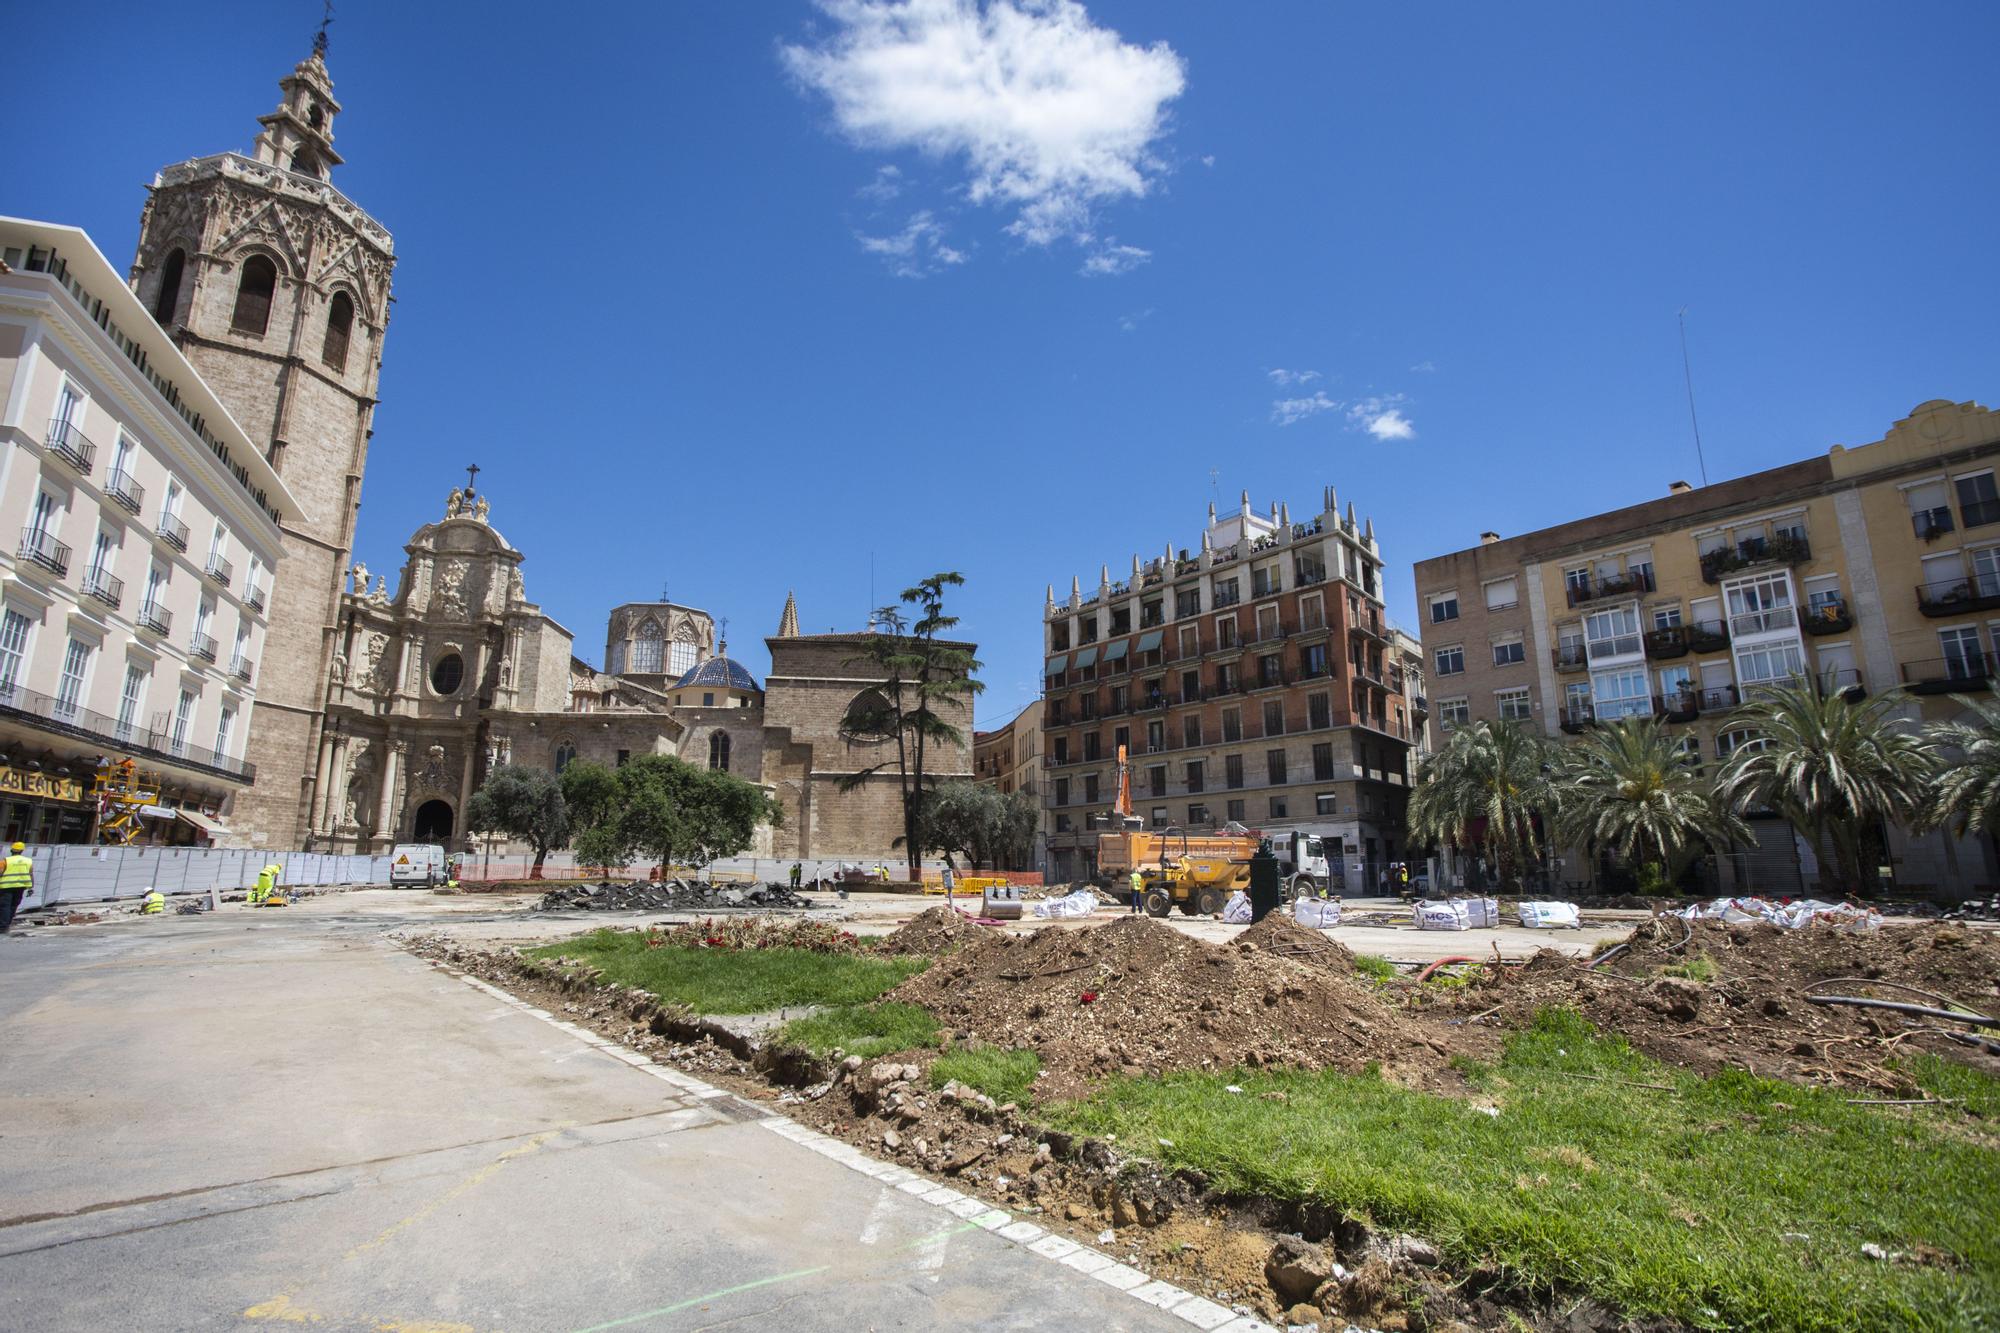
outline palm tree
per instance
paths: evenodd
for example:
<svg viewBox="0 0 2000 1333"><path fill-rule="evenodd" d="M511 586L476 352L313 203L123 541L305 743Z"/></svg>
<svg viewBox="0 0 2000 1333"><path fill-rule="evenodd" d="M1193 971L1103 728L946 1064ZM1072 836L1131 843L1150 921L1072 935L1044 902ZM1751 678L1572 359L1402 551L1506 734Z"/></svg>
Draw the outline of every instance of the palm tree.
<svg viewBox="0 0 2000 1333"><path fill-rule="evenodd" d="M1871 835L1884 818L1912 824L1924 809L1934 766L1931 742L1891 713L1899 701L1893 696L1878 696L1857 704L1810 681L1770 689L1737 713L1735 720L1756 732L1756 738L1739 746L1720 772L1717 799L1736 815L1755 807L1770 808L1811 839L1820 860L1822 884L1837 890L1857 891L1864 887L1863 854ZM1825 871L1830 851L1834 873L1830 881Z"/></svg>
<svg viewBox="0 0 2000 1333"><path fill-rule="evenodd" d="M1554 760L1552 745L1513 723L1480 721L1459 727L1442 748L1421 767L1406 815L1411 840L1468 847L1478 827L1478 840L1494 861L1502 884L1517 883L1524 868L1541 854L1537 822L1554 816L1557 792L1551 778Z"/></svg>
<svg viewBox="0 0 2000 1333"><path fill-rule="evenodd" d="M1562 797L1557 830L1565 844L1609 849L1635 867L1656 863L1670 880L1691 851L1700 845L1719 848L1750 833L1737 815L1720 805L1678 737L1668 732L1656 718L1629 719L1602 726L1564 751L1557 779Z"/></svg>
<svg viewBox="0 0 2000 1333"><path fill-rule="evenodd" d="M1977 721L1953 721L1928 724L1923 731L1942 761L1931 795L1917 822L1925 830L1949 828L1958 836L2000 834L2000 706L1953 695L1953 701L1976 714Z"/></svg>

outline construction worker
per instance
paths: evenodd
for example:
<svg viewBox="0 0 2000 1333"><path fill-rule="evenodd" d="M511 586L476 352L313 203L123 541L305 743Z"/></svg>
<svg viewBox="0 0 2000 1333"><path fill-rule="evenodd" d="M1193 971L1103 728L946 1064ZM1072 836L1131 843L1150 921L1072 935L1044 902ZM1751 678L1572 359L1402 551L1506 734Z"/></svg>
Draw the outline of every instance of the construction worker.
<svg viewBox="0 0 2000 1333"><path fill-rule="evenodd" d="M877 878L880 883L885 884L889 883L889 873L885 864L878 862L876 868Z"/></svg>
<svg viewBox="0 0 2000 1333"><path fill-rule="evenodd" d="M141 914L152 915L164 914L166 901L165 896L156 889L150 885L142 900Z"/></svg>
<svg viewBox="0 0 2000 1333"><path fill-rule="evenodd" d="M267 863L259 872L255 882L247 894L248 905L254 907L261 905L264 900L269 897L275 886L277 871L276 865Z"/></svg>
<svg viewBox="0 0 2000 1333"><path fill-rule="evenodd" d="M790 871L790 887L795 892L801 888L803 871L801 863L795 861Z"/></svg>
<svg viewBox="0 0 2000 1333"><path fill-rule="evenodd" d="M25 846L21 841L12 842L10 853L0 871L0 934L7 933L23 898L33 889L33 862L25 853Z"/></svg>
<svg viewBox="0 0 2000 1333"><path fill-rule="evenodd" d="M1140 914L1143 910L1144 884L1144 876L1141 870L1136 867L1131 872L1129 879L1131 895L1131 914Z"/></svg>

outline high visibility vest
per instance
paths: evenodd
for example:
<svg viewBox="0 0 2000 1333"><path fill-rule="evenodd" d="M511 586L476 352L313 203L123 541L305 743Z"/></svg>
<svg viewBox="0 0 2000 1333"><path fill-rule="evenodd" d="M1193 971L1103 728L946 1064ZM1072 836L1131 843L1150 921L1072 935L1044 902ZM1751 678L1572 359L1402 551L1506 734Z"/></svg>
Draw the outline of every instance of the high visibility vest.
<svg viewBox="0 0 2000 1333"><path fill-rule="evenodd" d="M1143 873L1139 870L1135 869L1130 876L1131 887L1135 893L1143 891L1144 883L1144 878Z"/></svg>
<svg viewBox="0 0 2000 1333"><path fill-rule="evenodd" d="M165 900L164 895L156 890L146 895L143 901L142 914L160 914L164 913Z"/></svg>
<svg viewBox="0 0 2000 1333"><path fill-rule="evenodd" d="M0 868L0 892L18 891L23 892L33 889L33 862L27 855L14 854L7 857L4 868Z"/></svg>
<svg viewBox="0 0 2000 1333"><path fill-rule="evenodd" d="M268 893L273 886L275 879L275 867L267 865L259 872L256 882L256 889L259 894Z"/></svg>

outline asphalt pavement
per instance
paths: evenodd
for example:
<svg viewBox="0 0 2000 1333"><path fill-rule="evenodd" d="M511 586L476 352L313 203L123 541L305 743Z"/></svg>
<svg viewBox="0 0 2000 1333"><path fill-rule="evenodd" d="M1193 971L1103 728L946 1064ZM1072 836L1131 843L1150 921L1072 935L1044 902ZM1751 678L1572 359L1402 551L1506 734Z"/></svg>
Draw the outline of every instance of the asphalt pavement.
<svg viewBox="0 0 2000 1333"><path fill-rule="evenodd" d="M1038 1231L771 1119L767 1108L660 1077L654 1068L435 968L394 946L388 930L435 921L436 900L400 907L372 896L366 911L322 899L287 909L17 930L0 949L0 1328L43 1330L232 1330L298 1326L328 1333L750 1329L1250 1329L1215 1307L1163 1292L1164 1310L1126 1291L1145 1279ZM481 920L479 905L455 900L450 914L468 925Z"/></svg>

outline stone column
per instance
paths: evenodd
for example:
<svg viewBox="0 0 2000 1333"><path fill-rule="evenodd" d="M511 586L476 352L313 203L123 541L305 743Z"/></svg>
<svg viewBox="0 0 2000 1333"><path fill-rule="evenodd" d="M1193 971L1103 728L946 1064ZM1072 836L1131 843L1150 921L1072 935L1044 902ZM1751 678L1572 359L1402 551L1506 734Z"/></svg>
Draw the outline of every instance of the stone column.
<svg viewBox="0 0 2000 1333"><path fill-rule="evenodd" d="M328 794L330 787L336 738L330 731L322 729L319 758L316 771L315 786L316 808L308 812L308 833L319 833L328 827L326 813L329 807Z"/></svg>
<svg viewBox="0 0 2000 1333"><path fill-rule="evenodd" d="M408 694L416 692L411 683L411 665L413 657L418 653L416 641L406 634L402 639L396 678L392 693L397 694Z"/></svg>
<svg viewBox="0 0 2000 1333"><path fill-rule="evenodd" d="M320 826L330 834L338 831L350 776L350 753L352 738L344 734L337 734L332 738L333 749L330 776L323 794Z"/></svg>
<svg viewBox="0 0 2000 1333"><path fill-rule="evenodd" d="M473 789L473 776L475 764L476 748L469 744L464 749L462 764L462 776L458 803L454 815L453 840L463 841L469 836L465 826L466 812Z"/></svg>
<svg viewBox="0 0 2000 1333"><path fill-rule="evenodd" d="M393 740L387 743L387 755L384 767L376 830L376 836L384 840L386 846L393 844L397 833L395 795L403 759L408 747L407 741Z"/></svg>

